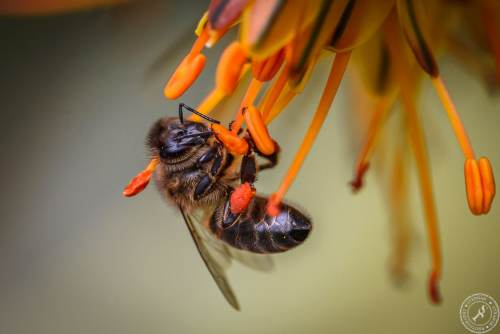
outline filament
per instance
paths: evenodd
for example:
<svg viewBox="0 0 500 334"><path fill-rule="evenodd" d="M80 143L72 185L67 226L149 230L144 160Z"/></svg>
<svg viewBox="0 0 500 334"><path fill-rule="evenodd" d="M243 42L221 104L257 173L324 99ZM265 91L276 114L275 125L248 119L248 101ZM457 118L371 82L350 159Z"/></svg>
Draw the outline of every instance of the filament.
<svg viewBox="0 0 500 334"><path fill-rule="evenodd" d="M275 216L279 211L278 207L295 178L310 150L317 136L328 113L341 81L350 57L350 51L343 53L337 53L334 59L327 82L315 114L304 138L303 142L282 182L277 192L272 195L268 207L268 213Z"/></svg>

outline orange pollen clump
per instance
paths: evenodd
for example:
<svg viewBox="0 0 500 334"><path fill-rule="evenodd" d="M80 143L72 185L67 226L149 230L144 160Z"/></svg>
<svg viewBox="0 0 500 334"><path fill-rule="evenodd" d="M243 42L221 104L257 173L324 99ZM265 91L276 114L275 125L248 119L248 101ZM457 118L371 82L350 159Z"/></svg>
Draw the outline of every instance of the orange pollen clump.
<svg viewBox="0 0 500 334"><path fill-rule="evenodd" d="M255 189L247 182L238 186L232 193L230 197L230 209L233 214L238 214L246 210L250 202L255 195Z"/></svg>
<svg viewBox="0 0 500 334"><path fill-rule="evenodd" d="M470 210L474 215L479 215L488 213L495 195L495 183L492 169L489 160L483 157L478 160L472 159L467 159L465 163L464 169L467 198Z"/></svg>

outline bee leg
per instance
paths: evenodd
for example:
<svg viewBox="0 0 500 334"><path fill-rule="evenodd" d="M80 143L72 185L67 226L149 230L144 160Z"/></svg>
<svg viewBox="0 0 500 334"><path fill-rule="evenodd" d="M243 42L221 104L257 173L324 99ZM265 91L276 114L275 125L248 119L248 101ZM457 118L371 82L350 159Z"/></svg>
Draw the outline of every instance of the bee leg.
<svg viewBox="0 0 500 334"><path fill-rule="evenodd" d="M213 148L209 150L199 158L198 159L196 163L198 168L201 168L203 164L204 164L214 159L214 158L218 153L217 149L215 148Z"/></svg>
<svg viewBox="0 0 500 334"><path fill-rule="evenodd" d="M194 200L198 200L205 196L214 184L215 182L208 174L204 176L200 179L200 180L196 186L194 193Z"/></svg>
<svg viewBox="0 0 500 334"><path fill-rule="evenodd" d="M256 152L257 154L266 160L267 160L267 162L259 165L259 171L272 168L276 166L278 162L280 150L280 148L276 143L276 150L270 155L265 155L257 151Z"/></svg>
<svg viewBox="0 0 500 334"><path fill-rule="evenodd" d="M245 155L243 157L240 170L240 175L241 183L248 183L253 184L256 180L257 168L255 156L252 152L251 154Z"/></svg>

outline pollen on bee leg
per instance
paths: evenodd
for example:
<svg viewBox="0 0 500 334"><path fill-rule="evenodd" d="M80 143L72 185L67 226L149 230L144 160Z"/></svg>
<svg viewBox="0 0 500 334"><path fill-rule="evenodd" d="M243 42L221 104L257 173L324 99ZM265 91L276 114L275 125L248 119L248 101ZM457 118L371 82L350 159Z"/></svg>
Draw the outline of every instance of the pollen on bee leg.
<svg viewBox="0 0 500 334"><path fill-rule="evenodd" d="M135 176L124 189L122 194L127 197L132 197L143 191L148 184L153 173L157 166L159 162L159 158L153 158L145 169Z"/></svg>
<svg viewBox="0 0 500 334"><path fill-rule="evenodd" d="M496 192L495 187L495 183L493 173L490 162L487 158L482 157L478 160L472 159L467 159L464 168L465 180L468 204L471 212L476 215L487 214L489 211Z"/></svg>
<svg viewBox="0 0 500 334"><path fill-rule="evenodd" d="M238 214L246 210L249 204L255 195L256 191L248 182L244 182L246 183L241 184L237 187L234 190L231 194L230 199L230 209L233 214Z"/></svg>
<svg viewBox="0 0 500 334"><path fill-rule="evenodd" d="M217 66L215 84L214 88L196 109L201 113L206 114L210 113L221 100L232 93L236 88L241 77L245 70L245 65L248 59L245 51L239 42L233 42L223 52ZM190 119L194 121L199 121L200 117L194 114Z"/></svg>
<svg viewBox="0 0 500 334"><path fill-rule="evenodd" d="M164 88L164 94L167 99L175 99L181 96L194 82L198 77L203 69L206 61L206 57L201 52L209 37L208 28L205 26L193 45L193 46L187 56L183 59L174 72Z"/></svg>
<svg viewBox="0 0 500 334"><path fill-rule="evenodd" d="M324 90L317 108L303 141L290 166L284 178L277 191L272 195L268 201L267 211L268 215L274 216L279 213L279 205L284 197L289 188L292 184L302 165L310 150L319 132L328 113L342 79L350 57L350 52L337 53L334 59Z"/></svg>

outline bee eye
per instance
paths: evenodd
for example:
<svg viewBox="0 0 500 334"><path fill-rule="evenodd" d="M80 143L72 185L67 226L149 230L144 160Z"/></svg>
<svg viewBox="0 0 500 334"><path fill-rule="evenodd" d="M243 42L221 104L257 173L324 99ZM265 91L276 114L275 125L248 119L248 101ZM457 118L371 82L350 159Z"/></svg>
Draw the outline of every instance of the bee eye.
<svg viewBox="0 0 500 334"><path fill-rule="evenodd" d="M174 141L172 141L160 147L159 154L161 158L166 159L177 157L182 154L187 150L189 149L189 145L184 145Z"/></svg>

